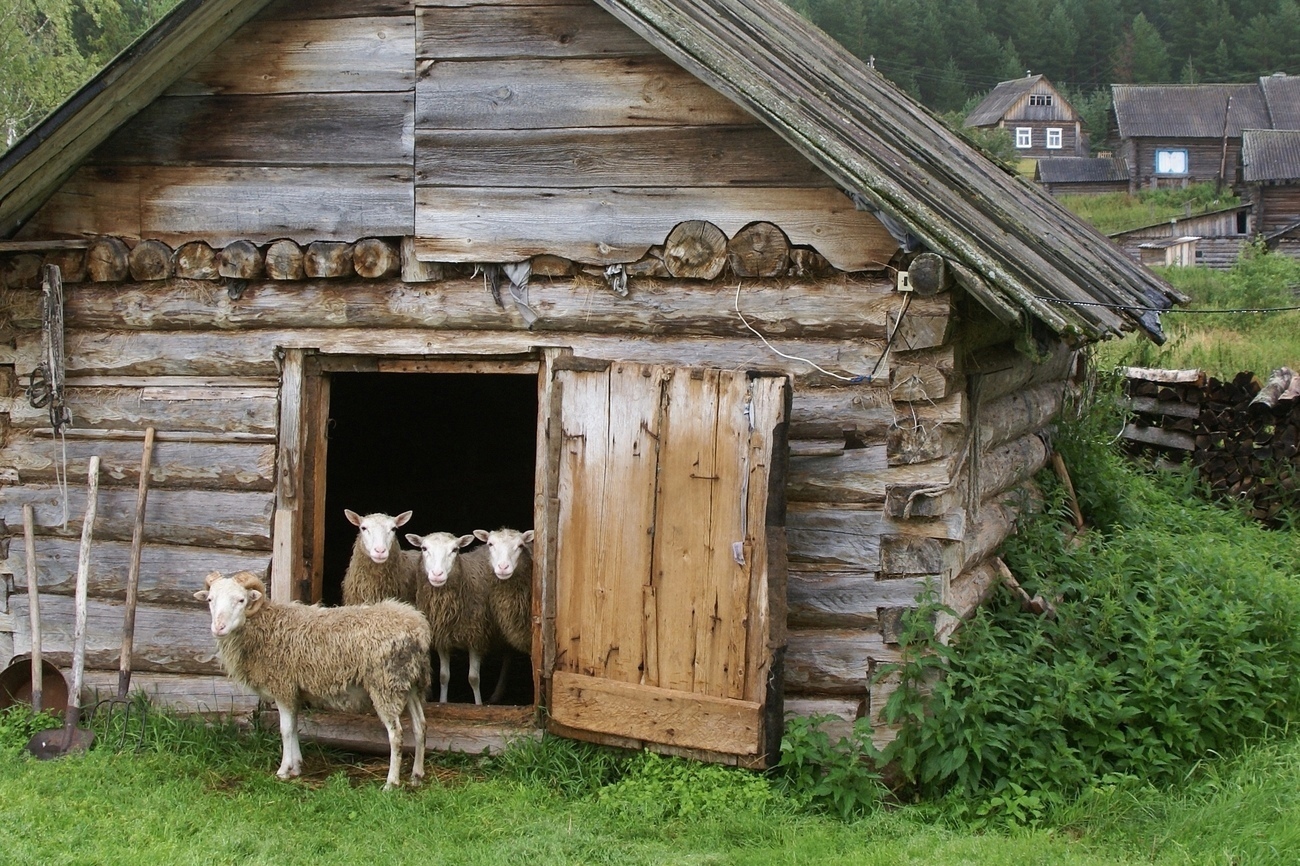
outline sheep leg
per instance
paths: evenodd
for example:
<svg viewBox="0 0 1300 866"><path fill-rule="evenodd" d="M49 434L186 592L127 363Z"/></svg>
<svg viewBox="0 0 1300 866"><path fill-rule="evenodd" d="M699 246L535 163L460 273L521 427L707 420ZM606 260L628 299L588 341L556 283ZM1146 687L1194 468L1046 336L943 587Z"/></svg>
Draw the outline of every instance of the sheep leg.
<svg viewBox="0 0 1300 866"><path fill-rule="evenodd" d="M512 653L507 649L502 655L502 662L497 682L493 692L489 699L489 703L494 704L498 704L503 700L506 687Z"/></svg>
<svg viewBox="0 0 1300 866"><path fill-rule="evenodd" d="M472 689L476 705L482 705L482 700L480 686L481 679L480 672L482 657L481 651L473 650L469 650L469 666L468 677L469 683Z"/></svg>
<svg viewBox="0 0 1300 866"><path fill-rule="evenodd" d="M439 669L440 689L439 703L446 703L448 700L448 690L451 673L450 669L451 657L451 651L449 648L445 650L440 648L438 651L440 670Z"/></svg>
<svg viewBox="0 0 1300 866"><path fill-rule="evenodd" d="M411 773L411 785L419 785L423 780L425 772L425 717L422 697L418 691L414 690L407 696L407 706L412 726L414 741L414 755Z"/></svg>
<svg viewBox="0 0 1300 866"><path fill-rule="evenodd" d="M403 735L401 724L401 708L399 704L395 712L392 707L385 706L381 709L378 705L376 709L386 729L390 745L390 761L389 770L384 790L391 790L399 785Z"/></svg>
<svg viewBox="0 0 1300 866"><path fill-rule="evenodd" d="M302 759L297 730L297 707L277 700L276 704L279 715L280 730L282 742L282 760L276 775L282 780L300 775Z"/></svg>

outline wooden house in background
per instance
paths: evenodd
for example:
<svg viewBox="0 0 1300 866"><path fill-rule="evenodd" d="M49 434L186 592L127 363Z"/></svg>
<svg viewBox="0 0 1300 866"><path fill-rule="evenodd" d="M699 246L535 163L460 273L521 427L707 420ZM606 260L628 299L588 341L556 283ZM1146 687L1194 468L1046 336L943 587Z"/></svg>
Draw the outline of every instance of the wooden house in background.
<svg viewBox="0 0 1300 866"><path fill-rule="evenodd" d="M1128 191L1129 177L1127 164L1123 158L1060 157L1037 161L1034 180L1052 195L1122 193Z"/></svg>
<svg viewBox="0 0 1300 866"><path fill-rule="evenodd" d="M966 612L996 578L996 551L1014 523L1021 485L1049 459L1045 431L1070 395L1078 346L1137 327L1160 339L1157 314L1177 293L1042 194L985 160L925 110L776 0L558 0L469 4L458 0L187 0L0 160L0 270L7 286L0 335L1 570L22 576L21 506L34 505L47 658L68 665L76 552L89 456L103 458L89 625L91 685L115 681L126 561L144 430L156 427L134 661L139 687L176 708L246 713L257 703L222 676L204 609L190 595L210 570L266 573L273 598L334 601L354 534L341 512L414 509L412 531L534 526L534 653L506 708L430 705L429 744L476 751L537 729L760 766L775 752L785 712L877 717L890 687L872 676L898 657L898 618L926 591ZM69 429L54 440L49 416L23 394L42 357L42 269L61 267ZM0 663L30 651L26 593L17 588L0 606ZM307 734L353 745L382 737L376 722L321 713L306 720ZM66 521L58 475L71 478Z"/></svg>
<svg viewBox="0 0 1300 866"><path fill-rule="evenodd" d="M1135 259L1151 264L1163 264L1162 257L1148 251L1154 249L1175 249L1168 264L1197 264L1216 269L1230 269L1258 229L1252 221L1253 206L1249 202L1193 214L1189 207L1187 215L1109 234L1110 238ZM1189 249L1186 245L1170 244L1176 239L1195 238L1192 260L1188 261Z"/></svg>
<svg viewBox="0 0 1300 866"><path fill-rule="evenodd" d="M1012 137L1020 157L1033 159L1043 159L1057 157L1086 157L1089 152L1088 140L1080 117L1073 107L1043 75L1038 74L999 83L966 117L964 126L975 128L1004 128Z"/></svg>
<svg viewBox="0 0 1300 866"><path fill-rule="evenodd" d="M1242 168L1245 197L1253 208L1256 232L1261 235L1268 246L1295 257L1300 257L1300 130L1246 130L1243 135Z"/></svg>
<svg viewBox="0 0 1300 866"><path fill-rule="evenodd" d="M1233 188L1242 182L1240 167L1243 129L1300 129L1300 78L1278 74L1247 84L1151 85L1112 85L1118 154L1127 159L1131 174L1131 190L1184 185L1200 182L1220 182Z"/></svg>

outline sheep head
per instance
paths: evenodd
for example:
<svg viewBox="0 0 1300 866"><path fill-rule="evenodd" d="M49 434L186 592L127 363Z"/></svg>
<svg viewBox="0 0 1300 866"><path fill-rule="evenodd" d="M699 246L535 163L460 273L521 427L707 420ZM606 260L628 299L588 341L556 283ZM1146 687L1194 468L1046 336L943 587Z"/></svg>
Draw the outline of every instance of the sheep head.
<svg viewBox="0 0 1300 866"><path fill-rule="evenodd" d="M501 580L507 580L512 576L517 568L522 550L534 541L534 530L529 530L522 532L512 529L502 528L494 531L475 530L474 536L487 544L490 559L495 575Z"/></svg>
<svg viewBox="0 0 1300 866"><path fill-rule="evenodd" d="M444 532L435 532L422 537L410 533L406 537L409 543L421 549L421 560L427 580L433 587L440 587L446 584L460 550L474 542L474 535L457 536Z"/></svg>
<svg viewBox="0 0 1300 866"><path fill-rule="evenodd" d="M374 513L363 516L345 508L345 515L350 522L360 529L358 541L372 561L378 564L385 563L396 547L396 530L410 520L413 512L408 510L394 517L383 513Z"/></svg>
<svg viewBox="0 0 1300 866"><path fill-rule="evenodd" d="M214 637L227 636L242 627L247 616L255 614L263 605L266 597L264 583L255 575L247 571L237 573L228 578L217 572L210 573L205 580L207 588L194 593L195 599L208 603L212 619L211 628Z"/></svg>

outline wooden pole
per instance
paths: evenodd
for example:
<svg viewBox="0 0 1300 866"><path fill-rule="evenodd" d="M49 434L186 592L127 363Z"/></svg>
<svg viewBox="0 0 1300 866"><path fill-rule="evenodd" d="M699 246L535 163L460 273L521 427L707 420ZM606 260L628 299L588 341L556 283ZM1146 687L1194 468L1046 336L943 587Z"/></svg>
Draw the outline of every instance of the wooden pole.
<svg viewBox="0 0 1300 866"><path fill-rule="evenodd" d="M100 465L100 455L92 455L89 461L87 500L80 545L76 586L73 661L73 677L65 725L68 735L68 744L65 749L70 745L80 714L80 704L84 675L86 639L87 600L90 563L90 552L94 521L96 516Z"/></svg>
<svg viewBox="0 0 1300 866"><path fill-rule="evenodd" d="M138 488L137 501L126 589L126 598L117 695L118 699L126 699L131 680L133 640L138 591L139 575L145 514L155 432L155 428L151 426L146 428Z"/></svg>
<svg viewBox="0 0 1300 866"><path fill-rule="evenodd" d="M29 601L29 608L31 636L31 669L32 707L33 713L40 713L43 705L43 667L42 644L39 607L39 597L34 538L34 513L32 504L23 504L23 518L26 556L26 571Z"/></svg>

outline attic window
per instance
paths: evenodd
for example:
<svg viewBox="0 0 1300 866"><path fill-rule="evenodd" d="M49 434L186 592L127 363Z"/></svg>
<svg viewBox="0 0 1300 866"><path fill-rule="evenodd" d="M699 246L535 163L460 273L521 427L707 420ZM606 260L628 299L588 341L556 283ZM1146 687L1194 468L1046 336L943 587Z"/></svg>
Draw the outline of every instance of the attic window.
<svg viewBox="0 0 1300 866"><path fill-rule="evenodd" d="M1051 106L1053 103L1053 98L1051 94L1035 93L1030 95L1029 102L1030 106Z"/></svg>
<svg viewBox="0 0 1300 866"><path fill-rule="evenodd" d="M1015 130L1015 146L1018 148L1028 148L1032 147L1032 127L1017 127Z"/></svg>

